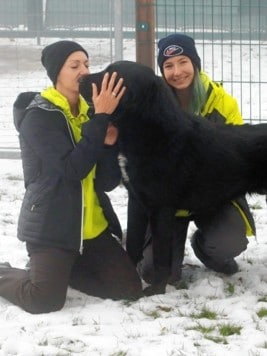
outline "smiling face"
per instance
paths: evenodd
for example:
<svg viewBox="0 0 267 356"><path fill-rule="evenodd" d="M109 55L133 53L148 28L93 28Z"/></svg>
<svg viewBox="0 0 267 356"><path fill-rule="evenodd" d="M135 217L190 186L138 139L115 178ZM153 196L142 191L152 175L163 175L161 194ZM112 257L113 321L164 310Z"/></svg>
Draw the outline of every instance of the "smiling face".
<svg viewBox="0 0 267 356"><path fill-rule="evenodd" d="M164 62L163 67L163 74L167 83L177 91L181 90L185 90L190 87L194 79L195 71L193 64L189 57L182 55L178 55L180 56L175 56L168 59Z"/></svg>

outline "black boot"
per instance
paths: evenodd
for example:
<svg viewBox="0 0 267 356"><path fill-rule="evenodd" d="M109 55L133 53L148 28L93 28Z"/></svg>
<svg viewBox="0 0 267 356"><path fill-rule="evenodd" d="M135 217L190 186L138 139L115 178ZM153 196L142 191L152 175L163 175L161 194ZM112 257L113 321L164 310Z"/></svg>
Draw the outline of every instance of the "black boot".
<svg viewBox="0 0 267 356"><path fill-rule="evenodd" d="M191 245L197 258L208 268L213 270L217 272L223 273L227 275L231 275L237 273L238 271L238 266L234 258L230 258L223 260L225 261L220 262L212 260L201 248L201 242L202 235L201 233L198 229L193 235L191 239Z"/></svg>

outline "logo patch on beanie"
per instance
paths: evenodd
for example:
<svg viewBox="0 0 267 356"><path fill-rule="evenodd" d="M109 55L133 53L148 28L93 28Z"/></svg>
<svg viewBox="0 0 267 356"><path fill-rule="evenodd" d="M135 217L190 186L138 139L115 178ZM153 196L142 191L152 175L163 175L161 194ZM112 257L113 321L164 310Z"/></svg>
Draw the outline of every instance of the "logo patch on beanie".
<svg viewBox="0 0 267 356"><path fill-rule="evenodd" d="M170 57L180 55L184 52L183 48L177 45L171 45L166 48L165 49L163 53L163 56L168 57Z"/></svg>

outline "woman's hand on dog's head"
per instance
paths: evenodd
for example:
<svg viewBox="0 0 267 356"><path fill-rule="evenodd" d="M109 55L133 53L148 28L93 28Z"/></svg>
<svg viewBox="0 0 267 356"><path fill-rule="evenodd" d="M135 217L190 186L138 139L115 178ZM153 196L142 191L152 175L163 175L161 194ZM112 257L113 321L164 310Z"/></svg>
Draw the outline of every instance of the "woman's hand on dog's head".
<svg viewBox="0 0 267 356"><path fill-rule="evenodd" d="M95 83L92 83L92 98L95 110L95 113L101 113L112 114L118 105L120 100L125 92L126 88L123 84L123 78L117 80L117 74L118 73L114 72L110 75L107 71L104 76L102 81L101 88L99 94L97 87Z"/></svg>

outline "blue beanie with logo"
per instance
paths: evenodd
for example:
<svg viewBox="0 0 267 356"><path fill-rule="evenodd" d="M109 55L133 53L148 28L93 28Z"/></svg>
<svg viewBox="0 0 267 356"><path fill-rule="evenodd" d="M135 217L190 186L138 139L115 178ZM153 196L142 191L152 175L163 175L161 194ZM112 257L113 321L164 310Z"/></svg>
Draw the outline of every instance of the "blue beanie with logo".
<svg viewBox="0 0 267 356"><path fill-rule="evenodd" d="M168 58L176 56L183 55L189 57L194 65L200 70L201 68L201 61L196 49L194 39L184 34L180 33L175 33L177 34L172 34L159 40L158 45L158 64L162 73L163 71L163 64Z"/></svg>

